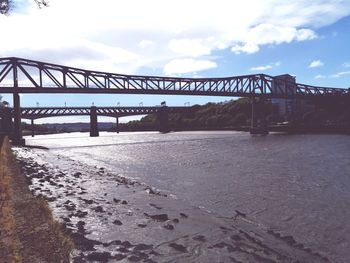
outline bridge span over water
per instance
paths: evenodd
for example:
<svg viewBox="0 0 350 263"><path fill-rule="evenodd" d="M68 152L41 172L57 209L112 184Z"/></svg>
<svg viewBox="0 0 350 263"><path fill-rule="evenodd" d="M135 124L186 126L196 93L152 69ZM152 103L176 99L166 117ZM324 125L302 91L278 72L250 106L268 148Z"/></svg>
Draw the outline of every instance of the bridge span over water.
<svg viewBox="0 0 350 263"><path fill-rule="evenodd" d="M156 114L164 110L164 106L160 106L148 107L144 106L132 107L99 107L93 106L91 107L23 107L20 109L21 113L21 117L24 119L34 119L32 120L43 118L63 116L89 116L93 113L98 116L102 116L118 118L121 117L139 115ZM179 113L189 111L192 107L166 107L167 113Z"/></svg>
<svg viewBox="0 0 350 263"><path fill-rule="evenodd" d="M34 120L43 118L67 116L90 116L90 136L94 137L99 135L97 116L111 117L116 118L116 129L119 133L119 117L141 115L156 114L159 123L158 127L160 132L169 132L168 118L168 114L189 112L193 109L190 107L168 107L164 105L162 106L157 106L149 107L145 106L131 107L98 107L94 106L90 107L24 107L20 108L21 119L31 119L32 132L32 136L34 136ZM11 120L14 114L14 108L6 108L1 110L0 111L0 117L4 117L5 120L3 126L12 127Z"/></svg>
<svg viewBox="0 0 350 263"><path fill-rule="evenodd" d="M254 108L255 98L280 98L289 99L327 97L349 97L350 90L343 88L319 87L295 82L295 78L285 78L278 76L271 76L264 74L257 74L217 78L189 78L171 77L128 75L82 69L43 62L13 57L0 58L0 93L13 93L14 109L14 141L21 141L20 125L21 121L20 102L19 93L74 93L97 94L146 94L220 96L241 97L250 97L252 102L252 128L254 128L256 116Z"/></svg>

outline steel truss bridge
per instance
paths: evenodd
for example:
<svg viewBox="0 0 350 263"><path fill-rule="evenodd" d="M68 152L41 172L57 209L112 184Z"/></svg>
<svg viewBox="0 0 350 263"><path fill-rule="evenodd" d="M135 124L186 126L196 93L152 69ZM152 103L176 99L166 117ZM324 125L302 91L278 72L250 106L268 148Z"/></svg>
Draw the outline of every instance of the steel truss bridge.
<svg viewBox="0 0 350 263"><path fill-rule="evenodd" d="M265 98L278 98L291 99L306 98L310 99L322 97L350 98L350 89L323 87L318 87L304 84L296 83L294 78L290 76L271 76L263 74L258 74L218 78L186 78L151 76L129 75L87 70L37 61L13 57L0 58L0 93L13 93L13 103L14 107L13 116L13 143L19 145L24 144L21 131L20 93L64 93L107 94L145 94L178 95L226 96L235 97L250 97L252 102L251 131L256 130L258 115L255 104L255 98L260 97L262 102ZM97 113L96 108L90 112L92 128L97 126ZM166 113L164 113L161 118L166 125ZM260 118L262 124L265 120L260 112ZM98 131L93 132L92 136L98 135ZM162 130L166 130L164 124ZM265 127L264 123L259 126Z"/></svg>
<svg viewBox="0 0 350 263"><path fill-rule="evenodd" d="M0 93L77 93L134 94L199 95L220 96L251 97L267 97L280 98L303 97L311 97L329 95L341 96L350 94L349 89L323 87L319 87L303 84L296 83L287 79L261 74L219 78L183 78L150 76L128 75L87 70L48 63L13 57L0 58Z"/></svg>
<svg viewBox="0 0 350 263"><path fill-rule="evenodd" d="M43 108L35 107L31 108L27 107L20 109L22 119L29 119L33 120L41 118L53 117L64 116L80 116L84 115L86 116L90 116L94 110L98 116L114 117L115 118L136 115L156 114L160 112L164 107L96 107L92 107L41 107ZM191 110L191 107L166 107L168 113L179 113Z"/></svg>

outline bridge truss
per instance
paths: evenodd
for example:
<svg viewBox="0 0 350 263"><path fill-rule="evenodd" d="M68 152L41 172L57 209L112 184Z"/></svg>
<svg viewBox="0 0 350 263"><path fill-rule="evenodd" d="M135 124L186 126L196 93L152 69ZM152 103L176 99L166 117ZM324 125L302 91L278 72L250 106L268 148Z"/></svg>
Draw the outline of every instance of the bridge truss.
<svg viewBox="0 0 350 263"><path fill-rule="evenodd" d="M0 93L68 93L143 94L194 95L226 96L245 97L267 97L280 98L303 97L311 97L328 95L337 96L350 95L349 89L320 87L296 83L292 81L262 74L257 74L241 76L220 78L182 78L149 76L127 75L93 71L31 60L12 57L0 58Z"/></svg>

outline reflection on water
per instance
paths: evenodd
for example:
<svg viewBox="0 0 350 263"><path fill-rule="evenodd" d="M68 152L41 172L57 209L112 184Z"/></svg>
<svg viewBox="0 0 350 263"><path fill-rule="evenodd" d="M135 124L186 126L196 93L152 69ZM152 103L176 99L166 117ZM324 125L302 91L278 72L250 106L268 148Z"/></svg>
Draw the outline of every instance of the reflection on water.
<svg viewBox="0 0 350 263"><path fill-rule="evenodd" d="M39 136L32 138L26 138L28 144L46 146L51 153L58 154L89 165L95 165L124 176L134 178L185 201L194 206L201 207L218 215L228 217L233 216L236 210L241 211L265 225L284 233L293 235L297 240L327 254L336 262L350 262L350 230L350 191L350 143L349 136L339 135L274 135L253 137L246 133L232 132L187 132L163 134L149 133L101 133L100 137L90 138L87 133L79 133Z"/></svg>

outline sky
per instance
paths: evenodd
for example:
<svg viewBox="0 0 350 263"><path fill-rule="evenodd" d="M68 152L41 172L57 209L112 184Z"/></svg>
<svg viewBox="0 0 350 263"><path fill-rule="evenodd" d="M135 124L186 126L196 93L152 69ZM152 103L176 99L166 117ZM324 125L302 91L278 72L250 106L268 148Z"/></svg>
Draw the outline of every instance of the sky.
<svg viewBox="0 0 350 263"><path fill-rule="evenodd" d="M15 5L10 15L0 15L0 57L13 56L86 69L117 73L149 75L194 77L220 77L262 73L274 76L287 73L296 76L297 82L311 85L346 88L350 87L350 0L311 0L307 1L295 0L214 0L127 0L49 0L49 7L39 9L33 0L14 0ZM65 94L35 95L26 94L21 96L21 105L25 107L39 106L89 106L93 104L97 106L137 106L141 103L145 106L159 105L161 101L166 101L168 106L181 106L223 101L233 99L226 97L140 95L69 95ZM83 117L65 118L60 119L65 122L88 120ZM12 96L4 95L3 99L12 103ZM53 117L42 122L57 122Z"/></svg>

